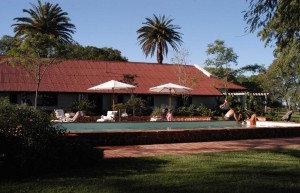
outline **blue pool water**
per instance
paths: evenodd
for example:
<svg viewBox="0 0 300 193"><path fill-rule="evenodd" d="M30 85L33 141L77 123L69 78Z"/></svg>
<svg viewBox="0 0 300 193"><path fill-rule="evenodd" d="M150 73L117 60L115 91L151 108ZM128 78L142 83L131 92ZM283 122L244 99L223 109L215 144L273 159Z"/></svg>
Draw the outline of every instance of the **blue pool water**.
<svg viewBox="0 0 300 193"><path fill-rule="evenodd" d="M239 128L243 126L240 123L235 121L203 121L199 122L116 122L110 123L112 122L96 123L59 123L55 124L55 126L64 128L71 132L101 132L106 131L104 132L111 131L127 131L134 130L132 131L141 130L159 130L182 129L188 129L211 128Z"/></svg>

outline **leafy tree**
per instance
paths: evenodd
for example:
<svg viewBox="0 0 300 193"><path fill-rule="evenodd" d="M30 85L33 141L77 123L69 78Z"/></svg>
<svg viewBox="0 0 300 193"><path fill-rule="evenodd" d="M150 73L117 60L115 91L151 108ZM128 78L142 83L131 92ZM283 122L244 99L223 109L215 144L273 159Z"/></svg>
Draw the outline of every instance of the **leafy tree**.
<svg viewBox="0 0 300 193"><path fill-rule="evenodd" d="M69 22L70 18L66 17L67 13L62 11L58 4L54 5L47 2L43 4L38 0L38 5L31 4L33 9L28 9L30 10L23 9L23 12L28 13L31 17L20 17L13 19L20 23L13 24L15 33L15 38L21 38L20 46L10 50L7 54L15 57L9 58L11 64L15 66L19 66L25 70L33 79L36 85L35 92L35 99L34 106L37 107L37 100L40 84L43 76L48 67L59 62L51 57L55 52L56 48L61 44L64 44L72 41L71 33L74 33L75 26Z"/></svg>
<svg viewBox="0 0 300 193"><path fill-rule="evenodd" d="M278 101L284 101L289 109L291 105L295 105L297 103L300 96L300 65L299 67L300 61L300 55L294 55L296 47L292 49L283 49L284 52L280 53L285 57L278 57L269 67L266 73L262 78L261 83L264 89L271 93L271 96L273 96L273 100Z"/></svg>
<svg viewBox="0 0 300 193"><path fill-rule="evenodd" d="M152 58L154 54L155 50L157 50L157 62L162 64L164 55L167 56L168 52L168 43L176 52L178 49L178 43L180 46L182 42L181 38L181 34L175 30L182 29L178 26L172 24L173 20L165 17L165 15L157 17L155 14L153 18L147 17L143 27L137 30L138 35L139 34L138 38L139 43L142 47L142 49L147 58L150 53Z"/></svg>
<svg viewBox="0 0 300 193"><path fill-rule="evenodd" d="M215 70L213 73L214 74L220 79L224 79L226 83L224 86L226 94L227 92L227 84L229 75L232 73L230 66L233 64L233 65L237 65L237 60L238 56L237 55L233 50L232 48L227 48L225 45L224 41L220 40L215 40L214 44L208 44L207 54L208 56L212 55L214 57L212 58L208 58L205 62L207 66L213 66Z"/></svg>
<svg viewBox="0 0 300 193"><path fill-rule="evenodd" d="M236 83L237 83L242 86L246 87L249 92L263 92L264 90L262 87L260 82L261 80L262 75L266 73L266 68L262 65L256 64L252 64L254 65L247 65L237 70L238 71L238 75L236 77ZM248 72L252 73L253 74L249 76L243 75ZM254 74L254 73L258 73L259 74Z"/></svg>
<svg viewBox="0 0 300 193"><path fill-rule="evenodd" d="M138 84L139 83L135 83L135 78L139 77L135 74L123 74L123 79L121 80L120 81L125 83L137 86Z"/></svg>
<svg viewBox="0 0 300 193"><path fill-rule="evenodd" d="M244 14L244 18L250 26L246 29L252 33L257 30L259 30L258 35L263 42L264 40L267 46L271 41L275 41L277 48L281 49L287 46L293 42L297 42L298 54L300 49L299 43L300 44L300 0L249 0L249 10Z"/></svg>
<svg viewBox="0 0 300 193"><path fill-rule="evenodd" d="M122 56L120 51L112 48L103 47L105 48L99 48L91 46L84 47L80 45L77 43L72 43L70 44L60 46L62 47L57 48L57 50L54 57L70 59L86 60L90 60L111 61L128 61L127 57Z"/></svg>
<svg viewBox="0 0 300 193"><path fill-rule="evenodd" d="M258 35L265 44L265 45L269 45L274 42L275 46L274 55L276 58L268 69L265 75L263 75L261 80L263 87L271 93L274 101L284 101L287 106L297 103L299 96L299 89L297 84L299 83L299 64L300 42L300 0L256 0L257 1L251 0L249 3L249 10L245 13L244 18L250 26L246 29L252 33L258 30Z"/></svg>
<svg viewBox="0 0 300 193"><path fill-rule="evenodd" d="M239 71L243 73L245 72L260 73L265 73L266 71L266 67L265 69L264 65L254 64L252 65L247 65L239 69Z"/></svg>
<svg viewBox="0 0 300 193"><path fill-rule="evenodd" d="M20 37L27 38L29 34L39 33L43 34L47 34L56 38L60 39L62 42L67 43L72 42L72 38L71 34L75 33L75 26L68 22L71 20L67 17L67 13L62 11L58 4L52 4L46 1L43 5L40 0L38 0L38 5L31 4L32 9L23 9L23 12L28 13L31 17L18 17L13 19L20 23L13 24L14 27L15 37Z"/></svg>
<svg viewBox="0 0 300 193"><path fill-rule="evenodd" d="M37 101L38 93L41 81L48 67L59 62L57 59L48 57L46 56L51 56L54 47L60 43L60 41L45 34L38 33L36 34L28 34L26 39L22 43L20 46L12 49L8 52L8 56L14 56L9 58L8 59L10 64L14 66L18 66L25 70L29 76L33 79L36 85L35 92L35 98L34 107L37 108Z"/></svg>
<svg viewBox="0 0 300 193"><path fill-rule="evenodd" d="M14 47L16 47L17 40L10 36L6 35L2 36L2 37L0 41L0 55L4 55L3 56L7 54L5 53Z"/></svg>

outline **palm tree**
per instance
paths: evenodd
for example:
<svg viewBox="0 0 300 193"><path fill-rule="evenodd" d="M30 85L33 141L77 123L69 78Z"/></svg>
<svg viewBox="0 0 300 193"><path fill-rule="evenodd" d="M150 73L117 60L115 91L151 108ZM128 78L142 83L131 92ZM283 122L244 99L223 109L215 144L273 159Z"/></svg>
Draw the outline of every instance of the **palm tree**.
<svg viewBox="0 0 300 193"><path fill-rule="evenodd" d="M146 19L145 26L144 26L137 30L137 32L139 35L137 39L138 39L140 45L142 45L142 49L147 58L150 53L152 58L156 49L157 49L157 62L161 64L163 61L163 55L167 56L168 52L168 46L167 44L171 45L174 50L178 52L178 43L180 46L182 42L181 37L181 33L180 33L175 30L180 29L182 29L178 26L170 23L174 20L172 19L167 18L163 15L158 17L155 14L153 18L148 17L144 19Z"/></svg>
<svg viewBox="0 0 300 193"><path fill-rule="evenodd" d="M73 41L71 36L75 31L75 25L69 23L70 19L67 17L67 13L62 11L58 4L54 5L46 1L43 5L40 0L38 0L38 6L31 4L32 8L28 10L23 8L23 12L28 13L31 17L22 17L14 18L14 20L21 23L13 24L14 27L15 37L27 37L29 33L36 33L47 34L56 38L58 38L65 43L69 43Z"/></svg>

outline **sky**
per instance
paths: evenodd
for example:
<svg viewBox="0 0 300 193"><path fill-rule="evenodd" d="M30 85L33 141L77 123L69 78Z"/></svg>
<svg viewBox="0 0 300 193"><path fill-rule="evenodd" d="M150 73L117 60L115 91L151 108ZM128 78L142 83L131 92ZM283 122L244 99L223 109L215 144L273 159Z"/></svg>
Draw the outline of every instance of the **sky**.
<svg viewBox="0 0 300 193"><path fill-rule="evenodd" d="M204 63L208 56L206 52L208 44L212 44L217 39L224 41L226 47L233 48L234 52L238 55L238 66L230 66L233 68L239 68L251 64L258 64L268 66L273 62L273 48L265 47L264 43L257 37L256 33L252 34L245 31L247 24L243 17L243 11L248 10L248 2L245 0L47 0L53 4L59 4L63 11L67 12L72 24L76 25L76 31L72 36L74 40L83 46L108 47L119 50L130 62L144 62L157 63L156 56L146 58L137 39L138 35L136 31L143 26L146 17L153 17L153 14L158 15L164 15L173 20L172 24L177 25L181 28L177 31L181 33L183 42L179 49L188 51L189 54L187 60L188 64L197 64L202 67L206 66ZM29 15L21 10L26 9L32 9L31 3L37 5L37 0L1 0L0 13L0 39L4 35L14 36L13 27L10 26L16 23L13 19L17 17L28 17ZM171 58L174 58L174 53L170 46L168 56L164 58L164 63L172 63Z"/></svg>

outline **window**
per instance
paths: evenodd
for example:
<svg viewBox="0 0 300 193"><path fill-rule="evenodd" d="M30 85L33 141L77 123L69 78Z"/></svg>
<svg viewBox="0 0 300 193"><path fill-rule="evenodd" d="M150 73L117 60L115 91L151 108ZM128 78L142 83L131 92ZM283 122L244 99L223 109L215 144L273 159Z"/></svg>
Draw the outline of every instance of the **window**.
<svg viewBox="0 0 300 193"><path fill-rule="evenodd" d="M137 96L141 98L141 99L146 101L146 106L154 106L154 96L152 95L139 95Z"/></svg>
<svg viewBox="0 0 300 193"><path fill-rule="evenodd" d="M57 101L58 101L57 97L58 98L56 93L39 93L38 96L37 105L40 106L57 106Z"/></svg>

